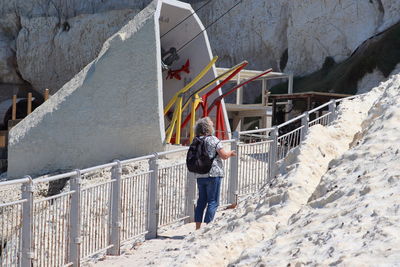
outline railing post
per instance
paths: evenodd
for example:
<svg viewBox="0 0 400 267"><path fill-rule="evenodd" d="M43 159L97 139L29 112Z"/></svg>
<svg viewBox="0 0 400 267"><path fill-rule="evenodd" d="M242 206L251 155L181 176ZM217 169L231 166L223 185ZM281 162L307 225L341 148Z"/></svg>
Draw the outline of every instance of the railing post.
<svg viewBox="0 0 400 267"><path fill-rule="evenodd" d="M335 99L331 99L330 103L329 101L329 106L328 106L330 114L329 117L329 123L332 123L336 118L336 103Z"/></svg>
<svg viewBox="0 0 400 267"><path fill-rule="evenodd" d="M112 167L111 173L113 182L112 190L111 213L111 222L110 241L110 245L113 245L113 247L109 248L107 252L108 255L120 255L120 244L121 214L121 184L122 166L119 160L114 160L117 164Z"/></svg>
<svg viewBox="0 0 400 267"><path fill-rule="evenodd" d="M147 233L145 237L147 239L157 238L158 220L159 212L158 207L159 209L158 196L158 153L154 153L155 156L149 160L149 168L151 172L150 177L148 189L148 200L147 223Z"/></svg>
<svg viewBox="0 0 400 267"><path fill-rule="evenodd" d="M44 94L44 101L47 101L49 98L49 89L45 89Z"/></svg>
<svg viewBox="0 0 400 267"><path fill-rule="evenodd" d="M194 206L196 187L196 183L195 174L188 171L187 172L187 185L185 191L185 216L189 217L185 219L185 223L189 223L194 222Z"/></svg>
<svg viewBox="0 0 400 267"><path fill-rule="evenodd" d="M80 170L76 170L76 175L70 179L70 190L74 192L71 197L70 223L70 235L69 256L69 260L75 267L80 266L80 255L81 233L81 205L80 207L81 199L81 174Z"/></svg>
<svg viewBox="0 0 400 267"><path fill-rule="evenodd" d="M238 147L239 139L239 135L237 131L234 131L232 134L233 139L235 139L231 144L231 150L235 150L237 152L237 156L233 157L230 158L230 176L228 196L228 200L232 205L236 205L237 203L238 189L238 172L239 154Z"/></svg>
<svg viewBox="0 0 400 267"><path fill-rule="evenodd" d="M27 104L27 115L29 115L32 111L32 93L30 93L32 92L28 93Z"/></svg>
<svg viewBox="0 0 400 267"><path fill-rule="evenodd" d="M274 178L277 159L278 149L278 141L279 131L277 126L275 126L271 133L271 137L270 137L272 141L271 144L268 159L268 172L269 178L268 176L268 181L270 181Z"/></svg>
<svg viewBox="0 0 400 267"><path fill-rule="evenodd" d="M17 102L16 104L17 99L17 95L13 95L12 100L12 118L10 119L15 120L16 120Z"/></svg>
<svg viewBox="0 0 400 267"><path fill-rule="evenodd" d="M34 254L32 249L33 237L32 233L33 219L33 182L30 176L24 176L30 180L23 184L21 190L22 188L22 199L27 200L23 204L22 228L21 236L22 240L21 249L22 249L21 258L21 266L26 267L30 267L32 263L32 259L34 258Z"/></svg>
<svg viewBox="0 0 400 267"><path fill-rule="evenodd" d="M301 123L303 127L302 126L301 133L301 140L302 142L305 138L307 134L309 126L309 115L307 111L303 113L303 117L301 119Z"/></svg>

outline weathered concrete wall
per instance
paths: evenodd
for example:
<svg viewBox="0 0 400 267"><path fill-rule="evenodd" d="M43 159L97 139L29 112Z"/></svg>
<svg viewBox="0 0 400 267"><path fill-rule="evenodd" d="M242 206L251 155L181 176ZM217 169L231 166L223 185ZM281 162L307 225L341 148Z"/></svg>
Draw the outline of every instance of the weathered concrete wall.
<svg viewBox="0 0 400 267"><path fill-rule="evenodd" d="M164 129L162 113L161 72L158 35L158 18L155 14L158 1L154 1L118 32L106 41L98 57L81 71L46 102L10 131L9 139L8 176L14 178L27 174L36 175L61 169L82 168L113 160L131 157L153 151L161 151L164 138Z"/></svg>

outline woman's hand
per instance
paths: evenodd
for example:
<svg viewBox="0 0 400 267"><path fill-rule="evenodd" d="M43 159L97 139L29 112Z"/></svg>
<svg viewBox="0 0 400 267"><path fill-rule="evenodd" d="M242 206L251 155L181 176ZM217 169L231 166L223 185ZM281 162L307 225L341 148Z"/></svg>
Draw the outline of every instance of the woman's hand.
<svg viewBox="0 0 400 267"><path fill-rule="evenodd" d="M219 150L217 150L218 155L223 159L225 160L229 158L229 157L236 156L236 151L232 150L233 151L226 151L222 148Z"/></svg>

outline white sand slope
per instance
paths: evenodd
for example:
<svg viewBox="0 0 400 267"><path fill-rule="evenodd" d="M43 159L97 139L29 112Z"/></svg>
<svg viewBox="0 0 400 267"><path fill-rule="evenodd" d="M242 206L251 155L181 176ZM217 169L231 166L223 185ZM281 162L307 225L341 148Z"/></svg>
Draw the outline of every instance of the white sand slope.
<svg viewBox="0 0 400 267"><path fill-rule="evenodd" d="M303 264L318 265L343 265L347 266L372 265L397 265L400 261L400 196L400 160L400 74L393 77L366 95L341 104L338 120L329 127L314 126L300 148L292 151L280 168L281 174L269 185L258 193L241 202L235 211L223 215L219 215L215 222L189 235L175 247L179 253L171 253L165 248L153 254L157 261L156 266L299 266ZM150 260L142 263L148 265L156 263Z"/></svg>
<svg viewBox="0 0 400 267"><path fill-rule="evenodd" d="M388 87L370 111L368 117L362 124L362 130L353 143L353 147L341 157L330 164L330 169L322 178L320 183L308 201L307 205L289 219L288 226L277 231L271 239L262 242L250 250L245 251L235 262L235 266L257 265L262 263L269 266L297 266L302 264L311 265L317 265L367 266L371 265L388 266L400 265L400 135L400 74L382 87Z"/></svg>

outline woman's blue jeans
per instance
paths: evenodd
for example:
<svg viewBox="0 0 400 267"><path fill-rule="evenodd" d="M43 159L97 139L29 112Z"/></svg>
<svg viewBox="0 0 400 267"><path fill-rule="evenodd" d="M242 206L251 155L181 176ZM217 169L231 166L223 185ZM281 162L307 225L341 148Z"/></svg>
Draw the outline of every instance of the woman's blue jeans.
<svg viewBox="0 0 400 267"><path fill-rule="evenodd" d="M204 223L208 223L212 221L219 205L220 186L222 177L210 177L206 178L197 178L198 193L199 195L197 202L197 205L195 209L195 222L203 222L203 217L204 211L207 205L207 209L204 218Z"/></svg>

